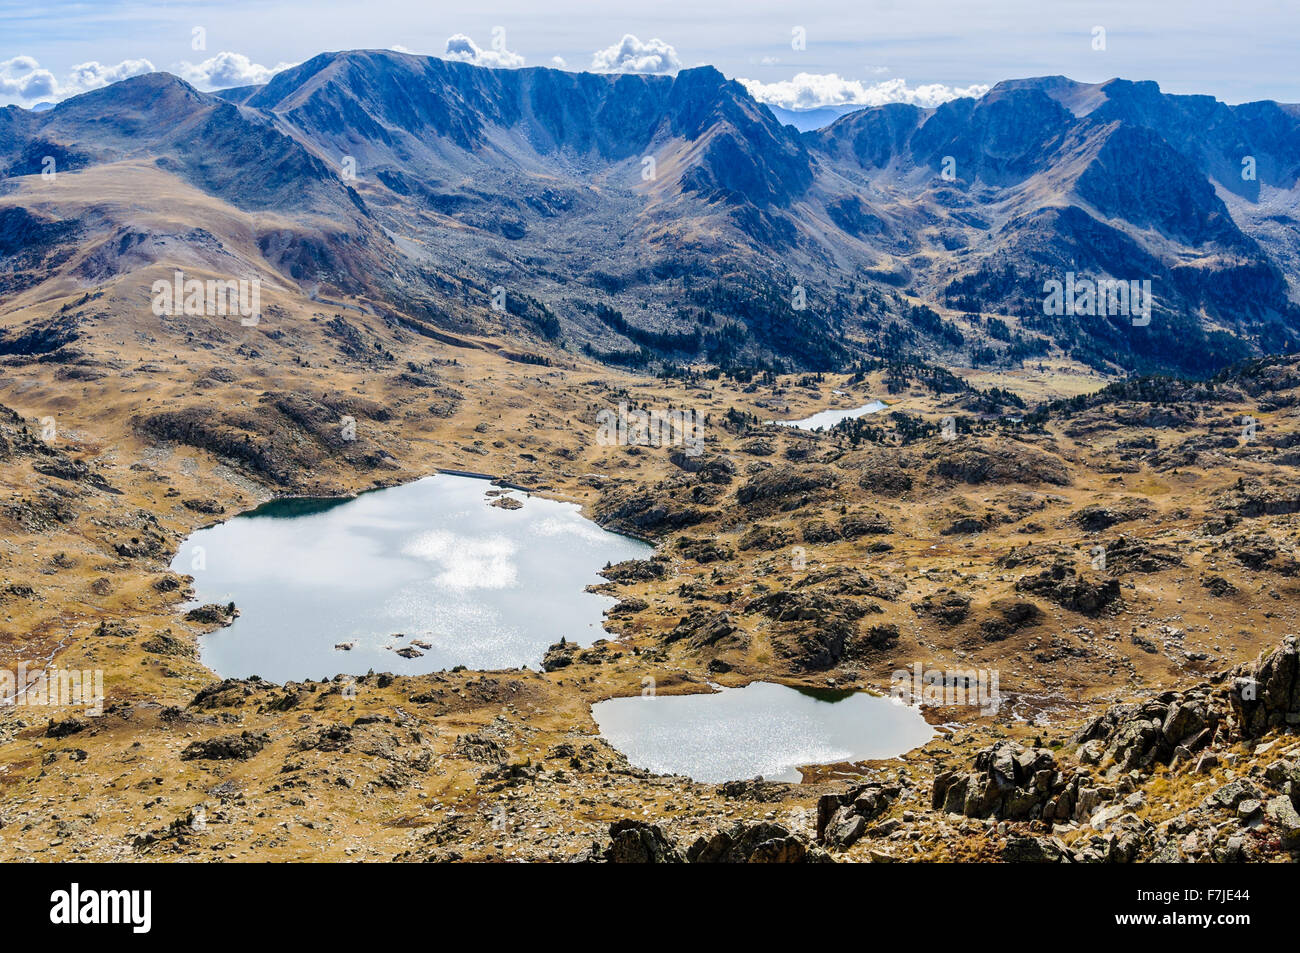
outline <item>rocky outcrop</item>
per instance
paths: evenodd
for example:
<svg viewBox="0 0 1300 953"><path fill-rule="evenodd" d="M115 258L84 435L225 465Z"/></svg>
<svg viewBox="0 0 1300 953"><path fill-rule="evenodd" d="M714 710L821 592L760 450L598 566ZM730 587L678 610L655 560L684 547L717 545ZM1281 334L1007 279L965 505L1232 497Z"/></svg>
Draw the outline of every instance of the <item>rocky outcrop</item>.
<svg viewBox="0 0 1300 953"><path fill-rule="evenodd" d="M635 820L621 820L610 824L610 842L600 859L610 863L684 863L684 855L667 836L659 825Z"/></svg>
<svg viewBox="0 0 1300 953"><path fill-rule="evenodd" d="M1250 534L1241 534L1224 539L1224 545L1234 558L1243 565L1258 572L1274 572L1287 576L1294 576L1300 574L1300 564L1269 534L1262 531Z"/></svg>
<svg viewBox="0 0 1300 953"><path fill-rule="evenodd" d="M239 611L232 602L226 605L214 604L207 604L193 609L186 613L184 620L201 625L228 626L240 615Z"/></svg>
<svg viewBox="0 0 1300 953"><path fill-rule="evenodd" d="M604 664L617 658L622 654L612 651L609 641L602 639L596 641L590 648L584 648L563 638L560 642L552 644L543 655L542 670L550 672L576 664L583 665L597 665Z"/></svg>
<svg viewBox="0 0 1300 953"><path fill-rule="evenodd" d="M73 717L57 722L50 718L45 734L47 738L63 738L80 732L88 728L88 723L81 719Z"/></svg>
<svg viewBox="0 0 1300 953"><path fill-rule="evenodd" d="M263 749L270 739L268 734L245 731L241 733L219 736L210 739L191 742L181 753L181 760L247 760Z"/></svg>
<svg viewBox="0 0 1300 953"><path fill-rule="evenodd" d="M793 635L793 646L783 652L804 669L820 670L832 667L853 651L858 635L857 620L871 610L880 611L879 607L829 595L817 588L804 591L784 590L759 597L747 605L746 612L759 612L778 623L793 623L784 630Z"/></svg>
<svg viewBox="0 0 1300 953"><path fill-rule="evenodd" d="M1058 562L1037 573L1022 577L1016 584L1016 591L1034 593L1049 599L1066 609L1094 616L1121 598L1120 585L1117 579L1099 579L1081 574L1072 566Z"/></svg>
<svg viewBox="0 0 1300 953"><path fill-rule="evenodd" d="M170 629L166 629L141 643L141 648L145 651L161 655L167 655L188 658L193 658L197 656L197 651L193 643L185 640L174 635Z"/></svg>
<svg viewBox="0 0 1300 953"><path fill-rule="evenodd" d="M764 524L757 524L746 530L739 539L737 544L740 550L745 551L756 549L766 551L777 549L791 542L793 538L792 534L786 530L775 526Z"/></svg>
<svg viewBox="0 0 1300 953"><path fill-rule="evenodd" d="M580 862L656 864L671 863L781 863L826 862L833 860L826 853L778 824L766 822L748 823L739 821L708 836L698 837L686 848L672 839L659 824L633 819L623 819L610 824L608 845L594 845L574 858Z"/></svg>
<svg viewBox="0 0 1300 953"><path fill-rule="evenodd" d="M1048 484L1065 486L1071 483L1069 470L1059 458L1033 447L1011 442L1002 442L989 445L966 446L943 453L931 469L934 475L950 480L976 485L992 483Z"/></svg>
<svg viewBox="0 0 1300 953"><path fill-rule="evenodd" d="M1264 516L1285 515L1300 512L1300 485L1264 485L1259 482L1240 479L1233 489L1220 495L1216 502L1217 508L1230 511L1245 518Z"/></svg>
<svg viewBox="0 0 1300 953"><path fill-rule="evenodd" d="M552 672L572 665L578 647L562 639L559 643L551 644L544 654L542 662L543 671Z"/></svg>
<svg viewBox="0 0 1300 953"><path fill-rule="evenodd" d="M642 560L632 559L607 566L598 574L613 582L626 583L650 581L663 578L667 571L667 563L661 560Z"/></svg>
<svg viewBox="0 0 1300 953"><path fill-rule="evenodd" d="M783 590L766 594L751 601L746 608L746 612L759 612L776 622L806 621L822 623L831 615L841 615L853 619L859 618L868 611L859 603L852 600L831 596L819 589L803 590Z"/></svg>
<svg viewBox="0 0 1300 953"><path fill-rule="evenodd" d="M997 600L990 605L996 616L982 620L979 625L982 636L987 642L999 641L1022 629L1037 625L1043 617L1042 611L1034 603L1016 600Z"/></svg>
<svg viewBox="0 0 1300 953"><path fill-rule="evenodd" d="M1278 648L1263 654L1253 662L1232 671L1232 688L1229 699L1238 729L1247 738L1258 737L1270 730L1281 728L1294 730L1300 723L1300 654L1295 636L1288 636Z"/></svg>
<svg viewBox="0 0 1300 953"><path fill-rule="evenodd" d="M871 782L851 788L845 793L823 795L818 802L816 828L818 842L834 848L843 849L849 847L863 835L870 823L886 813L902 792L900 785Z"/></svg>
<svg viewBox="0 0 1300 953"><path fill-rule="evenodd" d="M1149 772L1156 764L1169 764L1177 759L1187 760L1213 742L1224 717L1223 696L1206 685L1183 692L1167 692L1145 702L1114 706L1086 725L1074 736L1073 741L1081 745L1079 756L1084 763L1094 764L1113 775L1135 771Z"/></svg>
<svg viewBox="0 0 1300 953"><path fill-rule="evenodd" d="M1153 573L1183 565L1180 555L1168 548L1151 544L1132 536L1123 535L1105 546L1106 567L1108 571L1121 574L1126 572Z"/></svg>
<svg viewBox="0 0 1300 953"><path fill-rule="evenodd" d="M1108 505L1098 504L1089 504L1073 514L1070 519L1086 532L1099 532L1121 522L1127 522L1148 517L1154 510L1148 501L1140 499L1127 499L1115 504Z"/></svg>
<svg viewBox="0 0 1300 953"><path fill-rule="evenodd" d="M744 634L735 623L730 612L724 611L713 612L700 606L691 610L665 637L665 641L671 643L685 639L692 647L699 648L722 646L743 646L747 641Z"/></svg>
<svg viewBox="0 0 1300 953"><path fill-rule="evenodd" d="M737 490L737 502L743 506L765 504L769 506L784 505L787 509L800 501L790 499L835 486L834 473L827 467L811 466L798 468L783 465L768 468L755 475Z"/></svg>
<svg viewBox="0 0 1300 953"><path fill-rule="evenodd" d="M944 589L934 594L928 594L910 607L918 614L931 619L943 626L950 627L958 624L964 620L969 613L971 602L969 597L961 593L948 589Z"/></svg>
<svg viewBox="0 0 1300 953"><path fill-rule="evenodd" d="M688 473L696 474L701 482L725 485L732 483L736 470L735 464L728 458L717 455L699 455L693 456L680 449L669 454L669 462Z"/></svg>
<svg viewBox="0 0 1300 953"><path fill-rule="evenodd" d="M678 548L684 557L698 563L703 564L731 560L735 555L730 548L722 545L715 538L707 538L701 539L686 537L681 537L678 541Z"/></svg>
<svg viewBox="0 0 1300 953"><path fill-rule="evenodd" d="M859 570L847 567L838 567L811 574L798 582L796 588L816 587L837 595L867 596L891 602L897 599L906 589L905 584L886 577L872 577Z"/></svg>
<svg viewBox="0 0 1300 953"><path fill-rule="evenodd" d="M859 486L871 493L888 498L897 498L913 490L916 461L911 455L896 449L880 447L865 451L860 458L848 462L847 466L861 471Z"/></svg>
<svg viewBox="0 0 1300 953"><path fill-rule="evenodd" d="M970 772L946 771L936 776L932 793L932 808L970 817L1027 820L1044 816L1070 817L1073 813L1073 800L1067 794L1068 782L1065 774L1059 769L1054 752L1044 748L1024 747L1015 742L1004 741L978 752Z"/></svg>
<svg viewBox="0 0 1300 953"><path fill-rule="evenodd" d="M825 852L810 844L780 825L768 822L751 823L737 822L726 829L720 829L710 836L697 838L686 852L686 860L691 863L783 863L828 862L832 860Z"/></svg>
<svg viewBox="0 0 1300 953"><path fill-rule="evenodd" d="M863 650L878 651L883 651L893 648L899 641L901 634L897 625L892 623L886 623L870 627L861 641L860 645Z"/></svg>
<svg viewBox="0 0 1300 953"><path fill-rule="evenodd" d="M605 491L595 508L598 521L603 526L638 536L648 536L681 529L703 522L707 517L706 512L692 505L680 503L661 490L629 492L615 488Z"/></svg>

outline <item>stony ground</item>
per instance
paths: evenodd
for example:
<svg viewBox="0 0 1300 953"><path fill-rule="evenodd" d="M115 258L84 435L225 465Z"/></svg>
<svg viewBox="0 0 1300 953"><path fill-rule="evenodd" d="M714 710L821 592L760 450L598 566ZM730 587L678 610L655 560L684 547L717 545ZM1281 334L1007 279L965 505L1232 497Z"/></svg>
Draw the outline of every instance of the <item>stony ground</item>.
<svg viewBox="0 0 1300 953"><path fill-rule="evenodd" d="M482 339L422 336L368 312L273 298L262 327L141 315L111 292L53 302L77 336L51 353L0 359L0 664L103 669L107 699L102 717L33 706L0 708L0 856L7 860L120 859L1148 859L1174 842L1182 859L1285 859L1293 846L1296 684L1278 675L1265 724L1250 723L1227 672L1279 647L1295 630L1300 499L1296 364L1262 365L1214 386L1076 399L1036 425L986 421L969 394L937 396L917 377L887 387L883 370L858 378L660 381ZM619 598L601 644L553 649L543 671L458 672L313 683L221 682L197 660L197 644L220 618L183 614L188 582L167 567L188 532L278 495L337 495L416 478L441 468L482 472L582 506L594 520L655 542L654 559L610 568L603 589ZM803 785L745 782L714 786L640 772L596 735L591 703L640 691L647 676L663 694L764 680L888 691L895 670L924 669L998 671L1004 705L996 712L932 703L936 740L894 762L808 767ZM703 455L597 443L595 413L620 403L707 414ZM869 438L805 434L763 423L883 397L892 403ZM1086 395L1104 382L1060 366L977 381L1041 397ZM942 417L963 417L956 439L944 439ZM1137 707L1103 721L1112 705Z"/></svg>

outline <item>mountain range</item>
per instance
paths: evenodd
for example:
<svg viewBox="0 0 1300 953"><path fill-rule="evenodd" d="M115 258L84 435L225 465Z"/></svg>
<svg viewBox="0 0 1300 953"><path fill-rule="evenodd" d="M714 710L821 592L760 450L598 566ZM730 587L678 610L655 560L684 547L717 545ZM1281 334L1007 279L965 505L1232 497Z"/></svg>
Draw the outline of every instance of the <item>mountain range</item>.
<svg viewBox="0 0 1300 953"><path fill-rule="evenodd" d="M0 122L0 353L35 346L50 319L36 304L128 281L143 285L177 267L230 277L256 274L282 294L352 296L393 319L432 331L499 334L621 365L661 368L703 360L720 366L826 370L869 358L991 368L1057 358L1101 372L1205 373L1253 353L1294 351L1300 343L1300 107L1269 102L1229 106L1208 96L1165 95L1154 83L1117 80L1090 85L1055 76L1002 82L983 96L926 108L898 104L853 111L822 128L799 131L710 66L664 76L574 73L542 68L501 70L388 51L323 53L259 85L207 94L164 72L135 77L37 112L5 107ZM1155 309L1146 326L1119 314L1048 314L1043 283L1075 275L1151 282Z"/></svg>

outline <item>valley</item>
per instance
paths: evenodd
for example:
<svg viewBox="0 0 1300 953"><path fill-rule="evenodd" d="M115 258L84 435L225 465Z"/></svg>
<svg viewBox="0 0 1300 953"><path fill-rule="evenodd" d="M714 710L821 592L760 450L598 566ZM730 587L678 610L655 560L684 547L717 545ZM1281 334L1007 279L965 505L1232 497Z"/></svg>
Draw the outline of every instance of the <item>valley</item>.
<svg viewBox="0 0 1300 953"><path fill-rule="evenodd" d="M130 79L40 113L0 111L0 665L103 671L103 714L21 704L0 708L0 856L7 860L784 860L1289 860L1300 845L1296 608L1300 585L1300 364L1293 282L1294 107L1224 106L1122 82L1016 81L933 110L873 107L800 135L709 67L660 78L488 69L389 52L323 54L257 87L207 95L164 73ZM225 604L193 605L204 581L184 546L192 534L273 501L391 492L441 472L484 474L464 506L573 504L586 520L654 548L603 567L589 591L614 599L595 638L573 632L521 667L410 669L395 637L352 672L349 650L319 679L220 678L199 653L235 616ZM799 765L802 781L653 774L601 736L592 707L648 693L669 698L773 682L815 693L894 693L910 671L996 677L997 706L959 704L907 682L933 737L897 757ZM1150 326L1117 315L1048 317L1040 285L1068 269L1155 283ZM259 278L258 316L153 313L149 288L179 272L205 281ZM700 447L600 440L599 415L622 406L699 420ZM1225 143L1240 132L1261 157L1259 186L1236 188ZM776 424L872 407L820 430ZM1124 194L1134 169L1113 164L1136 154L1145 186ZM956 156L959 184L935 176L944 156ZM61 157L55 180L36 172L45 153Z"/></svg>

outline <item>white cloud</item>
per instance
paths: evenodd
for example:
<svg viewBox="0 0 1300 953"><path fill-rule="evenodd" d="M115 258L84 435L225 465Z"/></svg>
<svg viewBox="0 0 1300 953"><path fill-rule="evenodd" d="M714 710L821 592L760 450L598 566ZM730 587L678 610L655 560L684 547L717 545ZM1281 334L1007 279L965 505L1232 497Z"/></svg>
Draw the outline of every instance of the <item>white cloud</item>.
<svg viewBox="0 0 1300 953"><path fill-rule="evenodd" d="M756 100L789 109L806 109L838 105L876 106L891 103L907 103L923 107L932 107L959 97L979 97L989 90L990 86L977 84L963 88L931 83L910 88L904 79L899 78L868 84L855 80L843 78L834 73L826 74L799 73L793 79L769 83L743 78L738 79Z"/></svg>
<svg viewBox="0 0 1300 953"><path fill-rule="evenodd" d="M244 54L224 51L198 64L182 62L179 67L179 76L199 88L226 88L265 84L277 73L296 64L284 63L269 67L254 63Z"/></svg>
<svg viewBox="0 0 1300 953"><path fill-rule="evenodd" d="M567 68L566 60L561 56L556 55L552 57L552 63L555 68L563 70Z"/></svg>
<svg viewBox="0 0 1300 953"><path fill-rule="evenodd" d="M101 64L95 61L79 64L73 67L66 84L68 89L77 92L100 88L134 76L154 72L155 68L151 62L145 59L131 59L112 65Z"/></svg>
<svg viewBox="0 0 1300 953"><path fill-rule="evenodd" d="M643 43L634 35L626 34L620 42L593 54L592 69L598 71L637 73L663 73L672 72L682 67L675 48L659 39L652 39Z"/></svg>
<svg viewBox="0 0 1300 953"><path fill-rule="evenodd" d="M38 62L30 56L18 56L5 61L0 61L0 95L7 99L16 99L22 101L29 101L55 98L57 94L58 84L54 75L47 70L41 69Z"/></svg>
<svg viewBox="0 0 1300 953"><path fill-rule="evenodd" d="M0 62L0 99L25 103L43 100L55 101L105 86L136 75L152 72L156 69L150 61L143 59L125 60L117 64L107 65L93 61L76 65L62 81L52 71L42 68L34 58L22 55Z"/></svg>
<svg viewBox="0 0 1300 953"><path fill-rule="evenodd" d="M447 38L443 59L469 63L480 66L499 68L521 68L525 63L524 57L505 48L504 33L500 33L501 41L498 47L486 50L478 47L471 38L463 34L457 34Z"/></svg>

